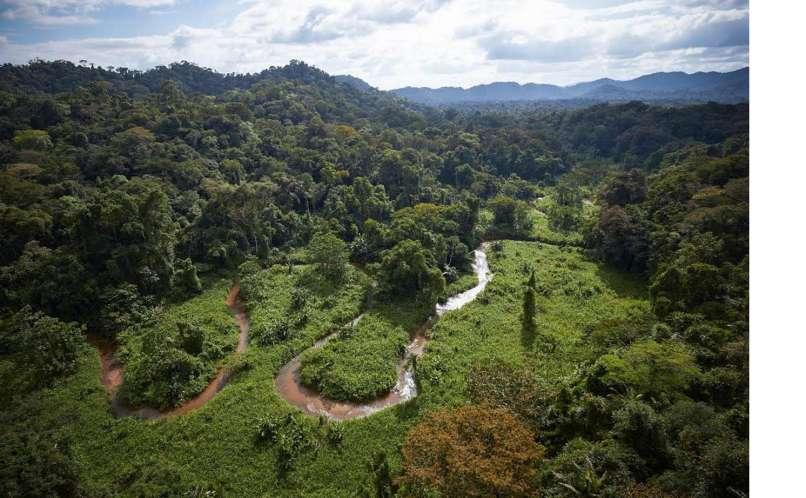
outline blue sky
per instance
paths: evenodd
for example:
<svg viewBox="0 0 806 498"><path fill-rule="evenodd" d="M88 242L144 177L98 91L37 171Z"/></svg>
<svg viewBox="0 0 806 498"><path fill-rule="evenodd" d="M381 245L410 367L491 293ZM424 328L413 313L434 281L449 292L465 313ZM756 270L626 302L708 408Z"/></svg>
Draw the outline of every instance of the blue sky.
<svg viewBox="0 0 806 498"><path fill-rule="evenodd" d="M130 37L170 33L181 24L203 27L224 28L244 7L238 3L216 0L154 1L108 2L43 2L39 8L36 1L24 0L19 2L0 0L0 11L3 15L0 19L0 34L12 42L30 44L38 42L90 38Z"/></svg>
<svg viewBox="0 0 806 498"><path fill-rule="evenodd" d="M628 78L656 71L734 70L748 65L749 12L747 0L386 0L239 0L0 0L0 61L22 63L34 58L84 60L99 64L143 69L184 59L225 72L256 71L294 59L302 59L333 74L350 73L382 88L405 86L465 86L494 81L509 81L565 84L602 77Z"/></svg>

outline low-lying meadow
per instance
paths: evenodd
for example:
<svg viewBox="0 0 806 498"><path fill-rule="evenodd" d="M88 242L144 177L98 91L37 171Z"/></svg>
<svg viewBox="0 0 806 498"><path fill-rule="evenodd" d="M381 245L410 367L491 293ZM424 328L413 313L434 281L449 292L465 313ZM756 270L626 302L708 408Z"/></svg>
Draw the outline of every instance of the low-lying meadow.
<svg viewBox="0 0 806 498"><path fill-rule="evenodd" d="M352 320L363 309L370 278L353 268L339 285L314 279L306 266L272 268L242 279L242 290L253 327L252 344L237 362L238 368L228 385L203 407L184 416L151 421L113 417L101 380L98 351L88 346L81 357L78 372L15 406L26 408L25 416L12 406L3 418L10 430L22 423L68 442L80 465L78 471L92 496L133 496L149 485L152 490L189 489L215 489L225 496L353 496L370 481L369 463L377 452L386 453L393 471L400 468L399 446L410 429L428 412L469 402L467 374L478 364L497 357L511 364L531 364L542 382L551 386L571 374L587 353L586 331L602 319L619 317L649 307L642 293L642 283L605 269L585 259L579 250L532 242L504 241L490 244L487 250L493 279L477 299L461 309L446 313L434 324L424 356L416 363L420 395L411 401L381 411L369 417L336 423L320 421L302 414L278 395L274 379L282 366L321 337ZM521 338L520 317L524 284L533 269L536 275L538 332L531 345ZM334 349L334 361L345 369L364 357L360 339L377 331L372 318L349 339L345 349ZM220 303L228 322L233 345L238 331L224 304L226 283L208 288L211 303ZM294 319L303 308L309 312L305 325L293 326L285 339L277 323ZM399 343L421 319L400 321ZM276 438L260 438L260 432L269 426L277 429ZM372 303L365 318L379 309ZM302 287L307 297L298 296ZM388 303L393 310L400 303Z"/></svg>

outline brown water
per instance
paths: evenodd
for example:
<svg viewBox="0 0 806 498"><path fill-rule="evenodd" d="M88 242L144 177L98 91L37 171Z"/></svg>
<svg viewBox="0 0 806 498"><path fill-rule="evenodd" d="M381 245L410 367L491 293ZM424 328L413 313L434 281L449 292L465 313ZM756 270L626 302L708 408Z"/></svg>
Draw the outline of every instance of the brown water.
<svg viewBox="0 0 806 498"><path fill-rule="evenodd" d="M182 415L199 408L209 401L226 385L229 380L231 373L227 368L220 369L214 378L203 391L192 399L173 409L162 412L154 408L144 407L135 408L125 405L116 395L116 391L122 383L123 366L115 356L116 346L109 341L95 336L92 341L98 347L101 359L102 371L101 379L110 399L111 408L117 417L134 416L145 419L154 419ZM235 283L229 292L226 301L231 310L240 330L239 341L235 351L240 353L245 351L248 345L249 320L242 308L238 298L239 290L239 284Z"/></svg>
<svg viewBox="0 0 806 498"><path fill-rule="evenodd" d="M347 402L328 399L316 391L303 385L300 378L301 354L294 358L281 369L276 380L277 391L285 400L309 414L315 416L323 415L331 419L342 420L367 416L385 408L413 399L418 394L411 357L421 357L427 344L427 333L435 321L430 317L412 333L412 341L407 347L398 367L398 379L394 387L387 393L369 402ZM492 277L484 251L480 249L474 252L475 258L473 268L478 280L477 286L451 297L443 304L436 307L435 313L438 318L449 311L458 309L472 301L480 294ZM320 348L339 333L335 332L314 343L311 349ZM355 326L364 315L360 315L348 325Z"/></svg>
<svg viewBox="0 0 806 498"><path fill-rule="evenodd" d="M427 334L435 320L430 317L412 333L412 338L398 366L398 380L392 390L376 399L366 402L348 402L331 400L302 384L299 375L301 354L294 358L281 369L276 380L278 393L291 404L314 416L324 415L332 419L341 420L367 416L385 408L412 399L418 395L411 358L423 355L427 342ZM212 399L228 383L231 373L227 368L221 368L204 390L192 399L173 409L164 412L148 407L128 407L115 394L123 380L123 364L115 357L116 345L101 337L92 337L91 341L98 347L102 366L101 380L108 393L112 410L117 417L135 416L144 419L155 419L182 415L197 409ZM437 318L449 311L459 309L476 298L492 278L484 251L480 249L474 252L475 258L472 266L479 282L474 287L451 297L443 304L436 305L435 314ZM239 285L235 284L230 290L226 300L241 331L236 352L244 352L248 346L249 320L238 299ZM320 348L336 336L337 331L316 342L311 348ZM362 313L347 325L354 326L363 318Z"/></svg>

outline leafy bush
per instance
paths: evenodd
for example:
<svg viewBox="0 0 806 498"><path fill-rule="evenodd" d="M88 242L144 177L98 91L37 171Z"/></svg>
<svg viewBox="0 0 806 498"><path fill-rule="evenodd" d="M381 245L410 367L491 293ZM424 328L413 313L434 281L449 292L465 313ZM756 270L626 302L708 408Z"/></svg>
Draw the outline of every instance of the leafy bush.
<svg viewBox="0 0 806 498"><path fill-rule="evenodd" d="M177 260L175 267L174 280L176 288L187 296L192 296L201 292L203 287L197 273L197 269L193 262L190 258Z"/></svg>
<svg viewBox="0 0 806 498"><path fill-rule="evenodd" d="M279 429L283 427L285 421L284 417L269 415L259 419L257 423L257 439L260 441L274 443L276 440Z"/></svg>
<svg viewBox="0 0 806 498"><path fill-rule="evenodd" d="M652 407L639 401L632 400L627 402L613 414L614 421L613 432L615 439L621 442L636 452L642 459L645 466L633 469L639 476L644 477L663 468L669 461L669 452L666 422Z"/></svg>
<svg viewBox="0 0 806 498"><path fill-rule="evenodd" d="M282 474L293 467L294 459L317 444L318 436L315 425L306 417L301 415L288 414L284 416L277 416L271 415L260 419L257 424L257 437L259 441L275 445L278 451L278 464Z"/></svg>
<svg viewBox="0 0 806 498"><path fill-rule="evenodd" d="M3 443L0 447L0 495L10 498L36 497L49 498L69 498L82 496L79 485L78 468L69 451L66 442L47 432L19 431L3 431L2 435Z"/></svg>
<svg viewBox="0 0 806 498"><path fill-rule="evenodd" d="M600 358L599 362L606 370L603 380L621 388L633 388L639 393L655 396L668 397L680 396L692 383L701 378L701 371L690 351L683 345L675 341L656 342L652 340L644 340L633 344L621 354L606 354Z"/></svg>
<svg viewBox="0 0 806 498"><path fill-rule="evenodd" d="M179 346L182 350L191 355L197 356L201 354L204 348L204 340L205 336L203 328L197 324L181 321L176 323L178 331L177 337Z"/></svg>
<svg viewBox="0 0 806 498"><path fill-rule="evenodd" d="M543 489L542 497L569 497L569 490L575 496L618 498L624 496L624 488L631 484L632 475L630 469L637 466L638 457L634 452L611 439L593 442L579 438L571 441L564 445L559 453L541 467L539 479Z"/></svg>
<svg viewBox="0 0 806 498"><path fill-rule="evenodd" d="M292 330L288 320L282 317L270 320L269 322L263 322L253 327L250 327L250 334L255 344L262 346L270 346L286 340L291 336Z"/></svg>
<svg viewBox="0 0 806 498"><path fill-rule="evenodd" d="M334 446L340 446L345 436L346 432L345 426L340 423L332 423L327 426L326 438L329 443Z"/></svg>
<svg viewBox="0 0 806 498"><path fill-rule="evenodd" d="M34 312L30 307L26 306L6 319L0 326L0 351L10 353L21 370L29 374L34 384L40 386L50 385L56 378L75 372L79 351L85 342L83 333L84 327L74 323L66 323L40 312Z"/></svg>

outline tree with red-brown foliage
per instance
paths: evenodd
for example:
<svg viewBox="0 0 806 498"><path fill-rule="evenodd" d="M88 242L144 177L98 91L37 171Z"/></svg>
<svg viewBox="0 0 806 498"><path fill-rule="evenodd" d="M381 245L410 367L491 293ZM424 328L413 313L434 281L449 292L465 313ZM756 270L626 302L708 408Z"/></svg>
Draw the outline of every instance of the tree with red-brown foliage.
<svg viewBox="0 0 806 498"><path fill-rule="evenodd" d="M487 405L468 405L455 410L444 410L429 415L409 433L402 450L404 460L403 473L397 480L404 488L407 495L424 496L435 490L445 497L535 496L536 492L533 482L536 463L543 457L544 448L535 441L534 434L506 408L497 408Z"/></svg>

